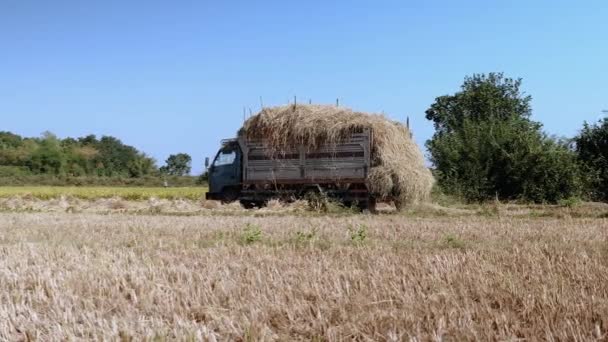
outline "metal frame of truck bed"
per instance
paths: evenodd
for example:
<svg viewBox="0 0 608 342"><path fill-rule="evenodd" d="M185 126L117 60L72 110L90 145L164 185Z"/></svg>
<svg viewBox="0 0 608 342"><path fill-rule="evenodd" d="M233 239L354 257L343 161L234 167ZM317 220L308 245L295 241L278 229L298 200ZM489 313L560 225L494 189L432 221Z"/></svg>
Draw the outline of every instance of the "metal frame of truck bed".
<svg viewBox="0 0 608 342"><path fill-rule="evenodd" d="M309 150L302 146L276 151L270 151L261 140L248 140L243 137L238 138L238 142L243 155L243 184L301 184L359 182L364 183L369 171L371 159L371 130L365 130L360 133L353 133L349 139L332 145L324 145L314 150Z"/></svg>

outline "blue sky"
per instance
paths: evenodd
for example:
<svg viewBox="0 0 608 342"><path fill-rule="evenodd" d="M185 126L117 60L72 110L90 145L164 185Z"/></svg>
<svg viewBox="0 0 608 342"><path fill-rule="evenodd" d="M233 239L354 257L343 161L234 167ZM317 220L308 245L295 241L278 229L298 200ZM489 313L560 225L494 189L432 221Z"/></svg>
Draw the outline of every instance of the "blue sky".
<svg viewBox="0 0 608 342"><path fill-rule="evenodd" d="M233 136L242 122L244 108L259 111L261 95L265 105L282 104L293 98L323 103L339 102L358 110L380 112L401 121L410 116L416 139L421 146L434 130L423 114L435 97L457 91L465 75L496 71L524 79L524 90L533 97L533 118L543 123L548 133L572 137L585 121L596 121L608 106L608 3L602 1L313 1L66 1L0 0L0 129L32 137L48 130L60 136L112 135L152 155L161 166L170 153L185 152L192 155L194 171L201 172L204 157L215 154L220 139Z"/></svg>

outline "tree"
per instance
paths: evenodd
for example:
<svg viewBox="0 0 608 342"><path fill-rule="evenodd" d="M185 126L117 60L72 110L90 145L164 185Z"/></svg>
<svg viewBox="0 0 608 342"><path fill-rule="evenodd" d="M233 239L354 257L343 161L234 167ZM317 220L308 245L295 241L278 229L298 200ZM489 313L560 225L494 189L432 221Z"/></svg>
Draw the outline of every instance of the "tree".
<svg viewBox="0 0 608 342"><path fill-rule="evenodd" d="M155 161L133 147L123 144L120 140L113 137L105 136L98 140L93 134L85 137L76 139L70 138L60 139L51 133L46 132L39 138L23 138L18 135L8 132L0 132L0 166L13 167L9 170L17 170L25 174L40 174L82 176L92 175L103 176L140 177L156 172Z"/></svg>
<svg viewBox="0 0 608 342"><path fill-rule="evenodd" d="M574 139L578 159L582 163L585 173L586 187L591 198L597 200L608 201L608 118L604 118L595 124L591 125L585 122L582 130Z"/></svg>
<svg viewBox="0 0 608 342"><path fill-rule="evenodd" d="M61 146L61 141L53 134L49 132L45 132L38 143L38 147L32 154L28 163L30 169L33 173L58 175L63 172L63 168L65 164L65 156L63 153Z"/></svg>
<svg viewBox="0 0 608 342"><path fill-rule="evenodd" d="M529 120L531 113L531 96L527 96L519 90L523 80L517 79L505 78L502 73L491 73L487 75L481 74L476 74L471 77L466 77L460 91L456 94L438 97L426 112L426 119L433 121L437 135L448 134L462 129L465 121L474 122L485 121L492 118L502 121L517 119L532 124Z"/></svg>
<svg viewBox="0 0 608 342"><path fill-rule="evenodd" d="M144 153L138 152L134 159L128 163L128 169L130 177L139 177L143 176L148 175L154 172L156 168L155 160L149 157Z"/></svg>
<svg viewBox="0 0 608 342"><path fill-rule="evenodd" d="M436 131L427 144L440 186L449 193L461 196L470 201L480 201L497 197L501 199L520 199L537 202L553 202L576 195L580 189L580 177L574 154L567 145L545 135L541 130L542 125L531 120L531 97L520 91L521 79L505 78L502 73L491 73L487 75L475 75L466 78L459 93L438 97L426 112L426 119L433 121Z"/></svg>
<svg viewBox="0 0 608 342"><path fill-rule="evenodd" d="M2 131L0 131L0 149L6 149L15 148L19 147L22 143L22 138L18 135L14 134L10 132Z"/></svg>
<svg viewBox="0 0 608 342"><path fill-rule="evenodd" d="M191 170L191 158L188 154L184 153L179 153L177 154L170 155L166 161L166 165L160 168L161 173L169 175L181 176L188 175Z"/></svg>
<svg viewBox="0 0 608 342"><path fill-rule="evenodd" d="M119 139L109 136L103 136L99 141L95 141L94 136L90 136L81 140L92 144L99 153L94 160L97 167L97 174L104 176L118 176L139 177L145 175L150 174L155 167L154 160L148 157L133 147L122 143Z"/></svg>
<svg viewBox="0 0 608 342"><path fill-rule="evenodd" d="M22 138L18 135L8 132L4 132L0 131L0 165L13 166L17 166L19 158L19 151L23 146L23 142Z"/></svg>

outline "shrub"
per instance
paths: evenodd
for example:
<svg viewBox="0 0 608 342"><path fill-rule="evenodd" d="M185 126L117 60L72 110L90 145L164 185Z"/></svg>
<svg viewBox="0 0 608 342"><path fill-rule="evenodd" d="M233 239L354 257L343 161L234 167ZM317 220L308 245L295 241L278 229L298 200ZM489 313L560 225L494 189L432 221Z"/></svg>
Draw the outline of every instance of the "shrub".
<svg viewBox="0 0 608 342"><path fill-rule="evenodd" d="M582 163L585 174L585 182L587 195L594 200L608 201L608 117L593 125L585 123L583 128L579 134L574 140L578 159Z"/></svg>
<svg viewBox="0 0 608 342"><path fill-rule="evenodd" d="M465 79L462 91L450 96L439 97L427 112L427 119L434 121L436 130L434 136L427 143L435 168L435 175L442 189L449 194L461 197L468 201L483 201L497 198L503 200L519 199L526 201L555 203L562 199L580 195L581 179L576 156L567 144L547 136L541 130L541 124L530 120L530 97L522 94L519 89L521 81L505 78L500 74L478 75Z"/></svg>

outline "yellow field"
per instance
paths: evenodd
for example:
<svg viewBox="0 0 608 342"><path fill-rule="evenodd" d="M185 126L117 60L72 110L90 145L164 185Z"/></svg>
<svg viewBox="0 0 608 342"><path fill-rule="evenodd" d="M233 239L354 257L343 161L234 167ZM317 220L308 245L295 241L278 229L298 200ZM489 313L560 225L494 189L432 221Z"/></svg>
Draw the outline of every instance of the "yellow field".
<svg viewBox="0 0 608 342"><path fill-rule="evenodd" d="M0 187L0 198L19 196L30 196L40 199L47 199L58 198L62 196L68 196L83 199L90 199L120 197L126 200L145 200L153 197L161 199L184 199L197 200L203 198L207 188L203 187L171 187L167 188L159 187L57 187L47 186L17 187Z"/></svg>

